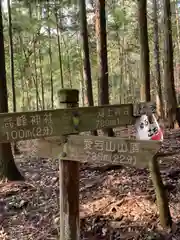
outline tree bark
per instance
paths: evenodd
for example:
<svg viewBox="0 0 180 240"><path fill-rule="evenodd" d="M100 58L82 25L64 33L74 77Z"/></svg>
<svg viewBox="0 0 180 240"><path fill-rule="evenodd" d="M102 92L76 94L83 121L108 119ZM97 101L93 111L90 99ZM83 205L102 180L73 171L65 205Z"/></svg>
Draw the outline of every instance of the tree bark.
<svg viewBox="0 0 180 240"><path fill-rule="evenodd" d="M91 69L89 55L89 45L87 27L86 9L86 5L85 0L80 0L79 4L80 6L80 10L81 18L80 16L81 22L81 33L83 41L84 59L84 69L86 86L88 103L89 106L94 106L93 95L92 84ZM92 131L93 135L97 136L97 131Z"/></svg>
<svg viewBox="0 0 180 240"><path fill-rule="evenodd" d="M148 39L147 20L147 9L146 11L147 5L147 0L138 0L138 16L139 24L140 32L139 30L140 38L140 50L141 60L142 78L142 85L144 85L144 93L143 100L148 101L152 100L151 99L150 88L150 76L149 57L149 48Z"/></svg>
<svg viewBox="0 0 180 240"><path fill-rule="evenodd" d="M153 11L154 29L154 47L155 65L155 73L157 81L157 90L160 106L160 114L162 118L164 118L163 101L162 89L161 78L161 74L160 59L159 42L159 34L158 21L158 17L157 13L158 9L157 4L157 0L153 0Z"/></svg>
<svg viewBox="0 0 180 240"><path fill-rule="evenodd" d="M55 14L56 22L57 38L58 46L59 62L60 73L61 79L61 88L64 88L64 84L63 71L62 58L61 53L61 49L60 34L60 30L58 26L58 7L56 6ZM60 15L59 17L61 17Z"/></svg>
<svg viewBox="0 0 180 240"><path fill-rule="evenodd" d="M2 179L6 178L9 180L22 180L25 178L23 178L15 164L10 143L0 143L0 179ZM8 112L8 108L7 91L6 79L5 60L4 41L3 30L3 26L2 9L1 0L0 3L0 50L1 54L0 56L1 60L0 69L0 80L1 78L0 85L0 111L1 113Z"/></svg>
<svg viewBox="0 0 180 240"><path fill-rule="evenodd" d="M8 19L9 27L8 25L9 33L9 42L10 58L11 74L12 87L13 103L13 110L15 113L17 109L16 104L16 89L15 85L14 68L14 58L13 41L12 26L11 9L10 4L10 0L7 1L8 9ZM17 143L14 143L13 146L15 155L20 154L19 147L18 149Z"/></svg>
<svg viewBox="0 0 180 240"><path fill-rule="evenodd" d="M49 23L48 25L48 31L49 45L48 51L49 53L50 72L50 78L51 94L51 107L53 110L54 106L54 90L53 83L53 79L52 66L53 68L52 61L52 48L51 43L52 45L51 40L51 29ZM50 16L49 4L49 1L47 1L47 16L48 20Z"/></svg>
<svg viewBox="0 0 180 240"><path fill-rule="evenodd" d="M100 104L103 105L108 105L109 103L109 88L108 69L107 49L107 42L106 23L105 3L105 0L97 0L97 14L99 14L99 27L100 47L99 51L100 65L100 71L99 86ZM114 133L112 129L110 128L104 130L104 134L106 134L109 136L114 136Z"/></svg>
<svg viewBox="0 0 180 240"><path fill-rule="evenodd" d="M173 128L175 122L177 118L176 114L177 106L177 102L175 89L174 78L173 58L173 52L172 35L171 16L171 9L170 0L163 0L164 18L164 35L165 39L164 46L164 79L166 91L167 109L167 115L168 119L169 127Z"/></svg>

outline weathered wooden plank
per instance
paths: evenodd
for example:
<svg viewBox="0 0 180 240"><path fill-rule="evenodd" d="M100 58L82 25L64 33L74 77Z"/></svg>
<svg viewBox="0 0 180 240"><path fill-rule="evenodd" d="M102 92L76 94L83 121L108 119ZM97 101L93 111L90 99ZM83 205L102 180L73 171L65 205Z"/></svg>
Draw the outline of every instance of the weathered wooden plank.
<svg viewBox="0 0 180 240"><path fill-rule="evenodd" d="M157 152L162 144L158 141L144 140L135 140L119 138L110 137L82 136L76 136L70 135L68 138L64 151L64 155L63 159L67 159L76 160L82 162L100 163L100 162L104 163L108 163L128 165L133 165L139 167L147 167L149 162Z"/></svg>
<svg viewBox="0 0 180 240"><path fill-rule="evenodd" d="M4 113L0 114L0 142L10 142L31 139L36 139L49 136L57 136L92 130L105 128L110 127L114 127L134 124L135 118L134 118L138 113L134 110L134 117L133 115L133 104L125 104L121 105L113 105L93 107L87 107L70 109L60 109L44 111L11 113Z"/></svg>
<svg viewBox="0 0 180 240"><path fill-rule="evenodd" d="M66 140L66 137L61 136L59 137L52 137L42 138L37 140L37 149L36 156L42 158L58 158L62 152L64 147L64 144Z"/></svg>
<svg viewBox="0 0 180 240"><path fill-rule="evenodd" d="M59 240L80 240L80 231L79 208L79 162L74 162L69 159L67 161L61 161L60 159L59 166L59 184L60 196L59 200L60 208L60 230L59 228L60 233ZM62 89L58 92L59 98L59 106L64 109L71 107L73 108L78 107L79 95L79 91L75 89Z"/></svg>

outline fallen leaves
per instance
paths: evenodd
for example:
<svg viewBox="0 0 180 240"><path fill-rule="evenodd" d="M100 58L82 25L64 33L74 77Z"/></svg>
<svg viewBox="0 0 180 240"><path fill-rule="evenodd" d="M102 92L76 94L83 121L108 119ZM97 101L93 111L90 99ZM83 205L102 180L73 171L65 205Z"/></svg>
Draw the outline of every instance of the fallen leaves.
<svg viewBox="0 0 180 240"><path fill-rule="evenodd" d="M176 131L166 132L159 160L164 183L169 193L170 205L171 212L173 219L177 223L173 233L164 233L159 225L158 214L153 186L147 169L126 168L112 165L106 166L85 164L81 166L80 177L80 205L81 227L81 239L95 240L120 239L148 240L159 239L180 239L180 228L178 223L180 214L180 205L179 201L180 197L180 132ZM5 240L50 240L57 239L59 234L59 187L58 160L48 159L40 159L36 157L36 140L21 142L20 146L22 154L16 157L16 162L27 179L25 182L0 182L0 239ZM118 134L125 138L128 133L134 134L133 129L126 130L122 129ZM170 152L174 155L169 155Z"/></svg>

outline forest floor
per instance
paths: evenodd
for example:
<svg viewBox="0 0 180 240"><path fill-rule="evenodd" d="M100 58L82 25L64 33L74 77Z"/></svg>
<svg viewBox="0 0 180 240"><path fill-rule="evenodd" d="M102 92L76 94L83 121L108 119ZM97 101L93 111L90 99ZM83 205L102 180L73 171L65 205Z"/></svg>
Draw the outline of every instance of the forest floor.
<svg viewBox="0 0 180 240"><path fill-rule="evenodd" d="M165 152L175 153L175 155L160 158L160 167L164 183L169 193L170 207L171 214L176 227L173 233L165 233L160 227L154 191L148 170L144 169L138 169L127 167L120 168L102 167L86 165L82 165L80 173L80 193L81 239L94 240L143 240L164 239L180 240L180 130L176 130L166 133L166 138L160 151ZM20 143L22 155L16 157L16 162L26 179L26 182L0 182L0 240L49 240L58 239L59 207L59 191L58 160L38 159L36 156L36 140Z"/></svg>

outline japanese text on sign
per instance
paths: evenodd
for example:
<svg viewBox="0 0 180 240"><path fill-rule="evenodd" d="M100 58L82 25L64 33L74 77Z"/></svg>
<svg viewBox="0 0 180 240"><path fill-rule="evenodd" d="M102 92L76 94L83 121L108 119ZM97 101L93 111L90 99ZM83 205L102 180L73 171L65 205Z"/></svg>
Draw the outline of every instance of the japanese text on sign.
<svg viewBox="0 0 180 240"><path fill-rule="evenodd" d="M104 152L95 152L87 151L86 153L87 155L85 160L87 161L85 162L104 162L120 164L126 164L135 165L137 161L136 160L136 156L132 155L126 155L122 153L122 154L117 153L113 154L109 154Z"/></svg>
<svg viewBox="0 0 180 240"><path fill-rule="evenodd" d="M29 117L23 114L22 115L15 118L13 117L8 117L4 119L4 123L3 128L4 128L6 137L8 141L12 139L13 141L24 139L47 136L51 136L53 133L53 123L51 113L46 113L42 116L37 114L33 114ZM29 129L25 128L29 127Z"/></svg>
<svg viewBox="0 0 180 240"><path fill-rule="evenodd" d="M134 141L132 142L127 142L123 140L121 141L114 141L110 139L101 140L99 139L98 139L87 138L83 139L82 145L76 141L76 143L71 142L69 154L68 156L71 158L76 158L78 159L82 157L82 161L89 162L106 162L127 164L134 165L136 164L136 157L137 155L140 151L140 143Z"/></svg>
<svg viewBox="0 0 180 240"><path fill-rule="evenodd" d="M110 108L104 109L106 108L99 109L101 110L97 113L97 117L96 124L97 124L96 128L98 129L111 126L116 126L120 125L121 122L123 117L129 117L131 116L130 109L129 107L125 106L124 107L113 109L115 108ZM128 119L131 120L130 118ZM128 125L128 122L127 123Z"/></svg>
<svg viewBox="0 0 180 240"><path fill-rule="evenodd" d="M121 141L120 143L109 140L95 140L88 138L89 139L84 139L84 150L89 150L100 151L111 152L124 153L128 153L128 152L132 154L134 153L138 153L140 149L140 143L132 142L128 144L124 141L123 144Z"/></svg>

